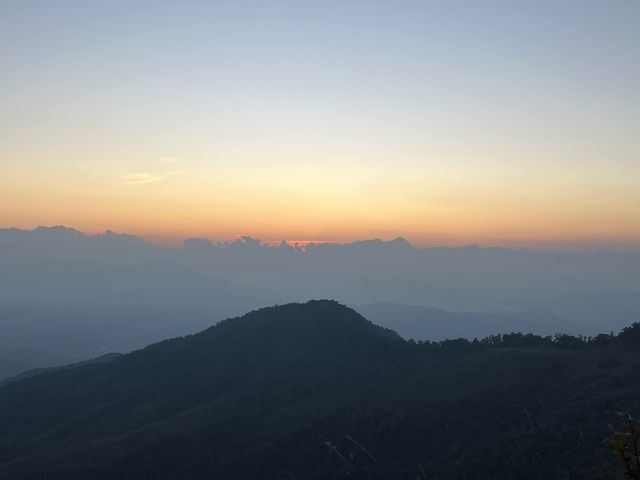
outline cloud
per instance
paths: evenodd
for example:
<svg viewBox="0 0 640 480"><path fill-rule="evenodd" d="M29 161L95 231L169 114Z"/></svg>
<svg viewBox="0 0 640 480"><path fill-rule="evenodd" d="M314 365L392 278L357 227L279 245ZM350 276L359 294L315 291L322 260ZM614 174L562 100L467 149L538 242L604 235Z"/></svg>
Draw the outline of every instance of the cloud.
<svg viewBox="0 0 640 480"><path fill-rule="evenodd" d="M166 177L161 175L148 173L134 173L132 174L127 174L123 176L123 183L126 185L137 185L153 183L164 180Z"/></svg>
<svg viewBox="0 0 640 480"><path fill-rule="evenodd" d="M178 163L182 160L173 157L163 156L159 159L165 163L174 164L174 163Z"/></svg>
<svg viewBox="0 0 640 480"><path fill-rule="evenodd" d="M137 185L148 184L157 182L162 181L170 177L177 176L184 174L185 172L181 170L177 170L161 173L137 173L125 174L122 178L123 184L128 185Z"/></svg>

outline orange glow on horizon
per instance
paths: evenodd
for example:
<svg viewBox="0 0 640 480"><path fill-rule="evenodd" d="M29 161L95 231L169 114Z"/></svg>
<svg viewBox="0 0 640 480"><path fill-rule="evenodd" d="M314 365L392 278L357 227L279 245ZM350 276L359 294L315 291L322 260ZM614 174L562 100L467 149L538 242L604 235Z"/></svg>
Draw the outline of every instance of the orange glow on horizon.
<svg viewBox="0 0 640 480"><path fill-rule="evenodd" d="M0 226L31 229L39 225L66 225L91 234L110 230L139 236L154 243L169 245L180 244L185 238L198 237L218 241L234 240L240 232L269 243L284 241L306 244L312 241L341 243L377 238L389 240L402 236L416 246L461 246L473 244L522 248L640 248L640 200L631 176L622 184L578 184L570 180L500 181L480 177L444 178L416 174L413 178L389 178L361 183L355 173L349 178L325 178L308 172L309 183L305 185L299 177L278 178L279 186L272 178L227 180L209 179L196 175L175 175L158 182L123 185L116 176L106 180L48 177L47 171L32 184L26 185L10 181L29 172L14 171L12 175L0 176L0 191L12 201L0 203Z"/></svg>

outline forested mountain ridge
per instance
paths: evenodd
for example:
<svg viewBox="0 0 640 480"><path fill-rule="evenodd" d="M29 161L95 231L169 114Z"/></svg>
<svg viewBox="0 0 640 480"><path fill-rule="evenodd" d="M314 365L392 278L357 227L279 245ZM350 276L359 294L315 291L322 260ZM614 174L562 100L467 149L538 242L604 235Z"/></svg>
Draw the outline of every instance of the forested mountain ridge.
<svg viewBox="0 0 640 480"><path fill-rule="evenodd" d="M266 308L226 321L195 335L164 341L105 363L91 364L46 373L0 386L0 477L4 479L263 478L329 479L350 478L400 479L422 477L448 479L458 478L481 479L617 478L615 460L602 440L619 409L640 410L640 327L632 326L616 337L605 335L592 339L514 334L493 336L481 341L406 342L391 331L374 325L352 310L329 300Z"/></svg>

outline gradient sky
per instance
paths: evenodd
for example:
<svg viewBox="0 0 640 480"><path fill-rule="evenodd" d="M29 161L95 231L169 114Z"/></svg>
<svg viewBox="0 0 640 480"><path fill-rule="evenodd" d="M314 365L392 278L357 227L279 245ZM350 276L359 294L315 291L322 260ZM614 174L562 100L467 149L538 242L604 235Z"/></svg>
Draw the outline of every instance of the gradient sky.
<svg viewBox="0 0 640 480"><path fill-rule="evenodd" d="M54 1L0 0L0 226L69 225L92 233L109 228L167 242L195 235L224 240L245 233L265 240L304 239L344 241L362 238L404 236L416 244L483 244L545 246L640 247L640 3L636 1L319 1Z"/></svg>

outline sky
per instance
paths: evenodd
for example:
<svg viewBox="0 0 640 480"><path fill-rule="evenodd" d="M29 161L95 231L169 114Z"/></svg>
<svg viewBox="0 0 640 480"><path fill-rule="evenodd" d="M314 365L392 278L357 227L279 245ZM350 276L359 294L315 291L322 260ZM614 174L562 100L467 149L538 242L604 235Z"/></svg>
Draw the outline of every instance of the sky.
<svg viewBox="0 0 640 480"><path fill-rule="evenodd" d="M265 240L351 240L402 236L419 245L476 243L509 246L640 248L640 2L634 1L326 1L59 1L0 0L0 227L66 224L90 233L109 229L136 234L161 243L197 236L220 240L247 234Z"/></svg>

